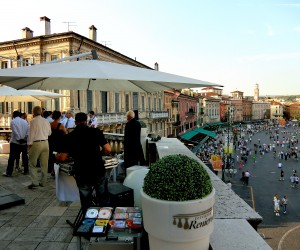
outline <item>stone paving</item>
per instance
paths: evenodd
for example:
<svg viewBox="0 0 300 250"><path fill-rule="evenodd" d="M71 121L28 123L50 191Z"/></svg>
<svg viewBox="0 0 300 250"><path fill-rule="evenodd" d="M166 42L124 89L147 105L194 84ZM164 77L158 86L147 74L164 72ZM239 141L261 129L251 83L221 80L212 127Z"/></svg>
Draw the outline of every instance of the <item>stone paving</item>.
<svg viewBox="0 0 300 250"><path fill-rule="evenodd" d="M6 209L0 210L0 249L31 250L35 249L40 250L50 249L61 250L70 250L77 249L77 238L72 236L72 227L66 223L66 220L74 221L80 208L80 202L61 202L56 199L55 192L55 179L49 175L47 185L36 189L30 190L26 187L31 183L30 177L14 172L12 177L5 177L1 174L5 172L8 158L8 154L0 154L0 188L5 189L25 199L25 204L12 207ZM82 243L83 249L88 249L89 241L82 239Z"/></svg>

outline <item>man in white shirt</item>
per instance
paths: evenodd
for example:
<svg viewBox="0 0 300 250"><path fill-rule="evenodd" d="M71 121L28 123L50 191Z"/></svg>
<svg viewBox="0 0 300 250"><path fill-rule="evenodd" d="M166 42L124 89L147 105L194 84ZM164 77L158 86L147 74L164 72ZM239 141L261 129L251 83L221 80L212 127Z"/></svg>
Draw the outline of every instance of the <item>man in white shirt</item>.
<svg viewBox="0 0 300 250"><path fill-rule="evenodd" d="M66 119L64 121L63 125L64 125L66 129L71 128L75 128L75 119L71 116L73 116L73 112L70 110L69 109L66 113Z"/></svg>
<svg viewBox="0 0 300 250"><path fill-rule="evenodd" d="M60 123L65 124L67 118L66 117L66 111L62 111L61 114L61 116Z"/></svg>
<svg viewBox="0 0 300 250"><path fill-rule="evenodd" d="M18 111L14 111L13 114L13 118L11 122L11 129L12 131L10 143L10 152L6 172L4 172L2 176L11 177L13 172L14 167L14 163L16 159L19 159L20 155L21 152L22 154L22 160L24 168L24 170L23 174L28 174L28 160L27 143L27 139L29 127L28 123L23 119L19 116L22 114Z"/></svg>
<svg viewBox="0 0 300 250"><path fill-rule="evenodd" d="M51 116L51 113L53 113L49 111L45 111L43 112L43 116L47 121L48 119L49 123L53 122L54 121Z"/></svg>
<svg viewBox="0 0 300 250"><path fill-rule="evenodd" d="M97 128L98 125L97 118L95 115L94 111L90 111L89 114L90 120L89 118L88 125L90 127Z"/></svg>
<svg viewBox="0 0 300 250"><path fill-rule="evenodd" d="M49 152L48 136L52 135L51 134L51 127L49 122L41 116L42 114L42 109L39 105L33 108L33 118L30 122L28 139L29 157L30 176L33 183L29 185L28 188L31 189L35 188L39 186L45 186L47 179L48 168ZM40 164L42 177L39 183L38 174L37 161L39 160Z"/></svg>

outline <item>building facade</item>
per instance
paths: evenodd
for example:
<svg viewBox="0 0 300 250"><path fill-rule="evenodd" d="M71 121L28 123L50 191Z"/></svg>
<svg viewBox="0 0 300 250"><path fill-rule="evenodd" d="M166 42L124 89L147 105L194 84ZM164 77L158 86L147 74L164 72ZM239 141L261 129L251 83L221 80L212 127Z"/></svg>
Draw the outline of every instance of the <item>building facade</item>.
<svg viewBox="0 0 300 250"><path fill-rule="evenodd" d="M7 115L17 109L30 114L33 106L40 105L47 110L72 110L75 112L86 112L93 110L98 117L100 128L108 132L122 132L126 121L124 117L126 112L131 109L137 111L140 119L144 120L148 126L149 130L162 136L166 136L167 130L166 125L169 118L166 112L163 112L164 92L147 93L98 91L84 90L50 90L67 96L52 101L48 101L40 103L0 103L0 113ZM151 70L151 68L137 61L107 47L97 42L97 28L94 26L89 27L89 37L83 36L72 31L52 34L50 19L46 17L41 17L40 21L44 29L43 35L35 36L30 28L26 27L22 30L22 38L16 40L0 42L0 68L6 68L23 67L53 61L89 51L95 50L100 60L146 68ZM91 59L91 56L80 57L80 60Z"/></svg>

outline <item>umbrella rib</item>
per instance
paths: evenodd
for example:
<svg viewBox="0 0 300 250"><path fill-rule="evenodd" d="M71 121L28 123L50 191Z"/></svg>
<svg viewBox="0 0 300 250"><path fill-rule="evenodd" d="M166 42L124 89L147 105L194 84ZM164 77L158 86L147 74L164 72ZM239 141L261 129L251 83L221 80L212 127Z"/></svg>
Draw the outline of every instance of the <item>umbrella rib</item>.
<svg viewBox="0 0 300 250"><path fill-rule="evenodd" d="M141 89L146 93L148 93L150 92L141 87L136 85L133 81L129 80L127 81L133 84Z"/></svg>
<svg viewBox="0 0 300 250"><path fill-rule="evenodd" d="M43 81L46 79L48 79L48 77L44 77L44 78L39 79L35 81L31 82L30 83L25 85L20 88L15 88L18 89L16 90L23 89L34 84L38 82ZM7 83L15 81L17 79L13 79L15 80L7 81L4 83L3 82L4 86L6 82ZM18 81L23 79L27 79L27 77L22 77L24 78L19 78ZM42 85L41 83L41 85L40 88Z"/></svg>

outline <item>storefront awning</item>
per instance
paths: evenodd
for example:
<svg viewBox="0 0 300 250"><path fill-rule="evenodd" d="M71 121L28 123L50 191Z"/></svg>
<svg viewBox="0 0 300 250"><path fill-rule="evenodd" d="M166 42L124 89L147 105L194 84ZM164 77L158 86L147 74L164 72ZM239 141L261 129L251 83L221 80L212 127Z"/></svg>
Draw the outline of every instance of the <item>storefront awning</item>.
<svg viewBox="0 0 300 250"><path fill-rule="evenodd" d="M223 125L223 122L211 122L213 123L207 123L203 125L205 126L214 126Z"/></svg>
<svg viewBox="0 0 300 250"><path fill-rule="evenodd" d="M214 138L216 135L216 133L206 130L202 128L198 128L194 129L182 135L181 136L182 139L187 140L191 140L192 138L200 133Z"/></svg>

